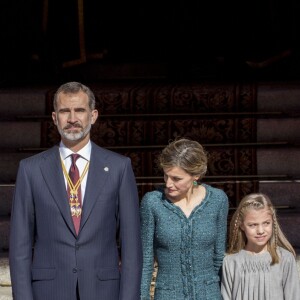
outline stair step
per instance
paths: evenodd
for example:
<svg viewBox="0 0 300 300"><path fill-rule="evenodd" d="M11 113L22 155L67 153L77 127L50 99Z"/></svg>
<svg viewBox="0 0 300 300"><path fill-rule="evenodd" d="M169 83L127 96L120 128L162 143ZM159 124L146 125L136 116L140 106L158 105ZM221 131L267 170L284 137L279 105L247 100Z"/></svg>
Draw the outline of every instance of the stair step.
<svg viewBox="0 0 300 300"><path fill-rule="evenodd" d="M300 248L300 229L299 231L300 225L300 212L299 210L295 210L293 211L277 211L278 221L284 234L285 234L287 238L292 245L292 246L296 248Z"/></svg>
<svg viewBox="0 0 300 300"><path fill-rule="evenodd" d="M0 257L0 286L5 287L5 286L9 286L11 285L11 281L9 267L9 261L8 257Z"/></svg>
<svg viewBox="0 0 300 300"><path fill-rule="evenodd" d="M234 160L235 152L239 153L238 147L250 147L250 151L245 151L244 155L253 155L256 148L258 165L258 175L265 175L272 176L278 174L285 174L295 176L299 174L296 162L300 157L300 149L296 148L286 149L281 147L285 145L284 141L283 143L257 144L253 143L243 144L226 144L206 145L210 155L216 159L218 156L222 155L223 159ZM159 154L163 146L147 147L122 147L110 148L127 156L132 158L133 165L136 176L156 176L161 174L154 165ZM20 160L35 154L34 149L29 148L27 153L23 148L23 152L15 153L1 152L0 169L0 182L5 183L13 183L15 180ZM226 176L230 175L233 176L244 175L243 173L236 174L236 170L228 170L222 174L221 173L215 174L213 168L213 160L209 166L209 171L208 176ZM239 158L237 164L241 164L244 162ZM246 175L249 175L248 169L247 171ZM38 148L35 150L44 150ZM264 148L267 144L268 148Z"/></svg>
<svg viewBox="0 0 300 300"><path fill-rule="evenodd" d="M14 299L12 297L11 278L10 275L9 264L8 253L6 252L7 253L0 252L0 300L10 300Z"/></svg>
<svg viewBox="0 0 300 300"><path fill-rule="evenodd" d="M17 171L19 166L19 162L20 160L33 155L34 154L29 152L27 153L13 153L15 152L9 153L2 153L1 151L0 170L1 170L0 175L0 182L3 183L14 183L17 175Z"/></svg>
<svg viewBox="0 0 300 300"><path fill-rule="evenodd" d="M2 140L1 147L13 148L16 147L41 147L41 142L42 126L40 122L0 122L0 139ZM271 143L273 142L284 141L292 143L300 143L300 132L298 129L300 126L300 119L292 118L290 119L262 119L257 121L257 142L260 143L267 142Z"/></svg>
<svg viewBox="0 0 300 300"><path fill-rule="evenodd" d="M0 300L11 300L13 299L12 295L12 291L11 287L1 287L0 285Z"/></svg>
<svg viewBox="0 0 300 300"><path fill-rule="evenodd" d="M27 114L45 114L46 108L46 103L45 99L46 93L49 89L47 86L43 87L36 87L30 86L32 87L12 88L1 88L0 93L0 116L13 116Z"/></svg>
<svg viewBox="0 0 300 300"><path fill-rule="evenodd" d="M2 141L1 147L6 147L10 148L17 147L40 147L41 143L42 126L41 122L33 121L2 121L0 124L0 138ZM288 118L290 119L283 118L269 119L257 119L257 142L261 143L264 142L273 142L284 141L292 143L300 142L300 132L298 129L300 126L300 118ZM117 128L122 127L130 129L132 121L126 121L126 126L123 124L125 121L120 121L121 123L117 125L117 121L112 122ZM150 128L148 123L145 121L140 123L145 132ZM102 120L101 123L105 128L112 126L112 124L103 125L106 121Z"/></svg>
<svg viewBox="0 0 300 300"><path fill-rule="evenodd" d="M29 147L40 147L41 143L41 124L38 122L0 122L0 133L1 147L4 148Z"/></svg>
<svg viewBox="0 0 300 300"><path fill-rule="evenodd" d="M206 176L202 182L215 186L223 186L226 184L234 185L238 183L241 184L251 184L258 183L258 191L267 194L273 202L276 207L291 207L296 208L300 207L300 198L298 201L294 195L300 195L300 180L289 180L287 176L282 175L264 176L249 175L247 176ZM0 217L5 216L6 217L10 215L12 201L14 189L14 184L0 184ZM158 176L154 177L136 177L138 190L143 191L149 191L163 187L164 183L162 176ZM141 198L144 193L140 193Z"/></svg>
<svg viewBox="0 0 300 300"><path fill-rule="evenodd" d="M300 195L300 181L298 180L288 181L290 180L284 181L277 181L259 181L259 191L269 196L272 202L276 206L281 206L286 205L291 207L300 208L300 197L297 196Z"/></svg>
<svg viewBox="0 0 300 300"><path fill-rule="evenodd" d="M119 120L142 119L152 120L171 119L188 119L192 118L199 119L241 119L261 119L280 118L284 119L298 117L300 113L286 113L273 111L267 112L203 112L196 112L195 111L182 113L181 112L175 113L169 112L163 113L126 113L122 112L113 114L105 114L101 113L100 118L102 120L112 120L110 121ZM11 121L9 122L18 121L52 121L51 114L36 115L38 114L29 113L31 114L10 115L0 116L0 121Z"/></svg>
<svg viewBox="0 0 300 300"><path fill-rule="evenodd" d="M291 143L300 142L300 118L277 118L273 119L257 119L257 142L273 142L280 141L284 140Z"/></svg>
<svg viewBox="0 0 300 300"><path fill-rule="evenodd" d="M300 148L294 147L296 148L257 148L257 173L258 175L262 174L266 175L277 174L286 174L290 176L296 176L296 177L300 175L299 170L300 152Z"/></svg>
<svg viewBox="0 0 300 300"><path fill-rule="evenodd" d="M0 89L0 116L11 116L31 114L42 115L46 113L46 103L45 99L46 95L50 90L53 95L54 86L39 86L4 88ZM257 85L257 112L264 112L277 111L286 112L292 112L299 111L299 106L300 90L298 81L279 82L259 82ZM119 83L101 84L101 83L91 86L96 94L103 98L108 97L107 106L114 101L119 101L118 95L122 93L130 95L132 91L138 94L139 90L144 92L148 97L151 95L152 99L160 100L159 95L164 96L172 90L176 91L176 88L172 88L170 84L154 85L139 85L130 83L118 82ZM186 84L184 89L189 93L198 86L209 94L213 89L215 94L218 87L221 95L223 87L229 93L230 89L228 84L208 84L206 90L201 84L193 85ZM156 90L156 93L150 94L150 89ZM178 89L181 85L177 85ZM195 96L199 96L196 92ZM165 100L165 96L161 99ZM146 96L141 93L141 96ZM192 100L195 101L194 97Z"/></svg>
<svg viewBox="0 0 300 300"><path fill-rule="evenodd" d="M3 216L9 216L11 212L11 208L13 195L14 189L14 184L1 184L0 187L0 217Z"/></svg>
<svg viewBox="0 0 300 300"><path fill-rule="evenodd" d="M286 81L279 82L260 82L257 86L257 110L261 112L268 111L274 111L289 112L293 113L295 112L299 112L300 109L299 104L300 92L300 88L299 81L293 81L285 82Z"/></svg>
<svg viewBox="0 0 300 300"><path fill-rule="evenodd" d="M1 236L0 243L0 252L4 252L8 251L9 247L9 242L10 218L8 217L3 217L3 215L0 219L0 238Z"/></svg>

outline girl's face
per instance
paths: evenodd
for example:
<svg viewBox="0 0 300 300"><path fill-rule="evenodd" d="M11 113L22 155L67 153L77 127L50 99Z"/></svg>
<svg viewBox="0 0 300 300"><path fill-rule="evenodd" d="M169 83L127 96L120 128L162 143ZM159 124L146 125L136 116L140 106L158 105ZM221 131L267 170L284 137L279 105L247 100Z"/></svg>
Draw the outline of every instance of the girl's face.
<svg viewBox="0 0 300 300"><path fill-rule="evenodd" d="M193 185L193 181L198 179L198 177L190 175L181 168L179 167L174 167L170 168L165 168L164 171L164 179L166 186L166 193L168 197L176 200L180 200L186 197L187 194L191 191L192 191Z"/></svg>
<svg viewBox="0 0 300 300"><path fill-rule="evenodd" d="M245 234L247 239L246 250L258 253L267 249L267 243L271 237L273 232L273 222L272 215L269 209L265 208L263 209L257 210L250 208L245 214L244 220L241 225L241 229L243 230Z"/></svg>

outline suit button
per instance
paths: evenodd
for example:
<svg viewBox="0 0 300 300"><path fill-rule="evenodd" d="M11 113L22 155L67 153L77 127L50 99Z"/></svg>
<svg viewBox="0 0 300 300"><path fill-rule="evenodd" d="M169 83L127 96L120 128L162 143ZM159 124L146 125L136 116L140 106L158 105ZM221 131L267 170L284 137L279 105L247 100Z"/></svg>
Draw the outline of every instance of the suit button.
<svg viewBox="0 0 300 300"><path fill-rule="evenodd" d="M75 268L73 268L73 273L77 273L77 269Z"/></svg>
<svg viewBox="0 0 300 300"><path fill-rule="evenodd" d="M75 248L77 250L79 250L80 246L78 245L76 245Z"/></svg>

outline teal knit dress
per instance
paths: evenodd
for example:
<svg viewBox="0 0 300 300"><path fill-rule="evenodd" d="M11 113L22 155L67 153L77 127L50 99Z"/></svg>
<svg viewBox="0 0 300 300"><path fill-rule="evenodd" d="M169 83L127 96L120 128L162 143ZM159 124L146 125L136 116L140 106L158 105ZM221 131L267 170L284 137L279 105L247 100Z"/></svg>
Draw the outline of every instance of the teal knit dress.
<svg viewBox="0 0 300 300"><path fill-rule="evenodd" d="M146 193L141 202L141 217L143 252L143 268L141 290L141 300L150 300L150 287L153 270L153 263L156 258L158 265L158 270L155 288L155 300L217 300L221 299L219 274L225 252L228 208L228 198L222 190L203 184L206 190L206 195L202 202L195 208L188 218L179 207L175 205L167 199L162 191L155 191Z"/></svg>

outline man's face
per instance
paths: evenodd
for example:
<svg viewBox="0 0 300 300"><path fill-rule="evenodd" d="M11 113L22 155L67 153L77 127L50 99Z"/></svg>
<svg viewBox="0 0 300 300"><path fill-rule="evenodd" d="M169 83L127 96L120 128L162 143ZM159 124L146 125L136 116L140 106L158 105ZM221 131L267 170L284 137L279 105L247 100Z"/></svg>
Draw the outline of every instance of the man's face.
<svg viewBox="0 0 300 300"><path fill-rule="evenodd" d="M98 114L98 110L91 110L89 107L89 103L88 96L83 92L81 91L75 94L70 94L60 93L57 102L57 106L56 111L52 113L52 118L58 130L65 145L68 145L69 143L82 141L89 138L91 126L97 120Z"/></svg>

